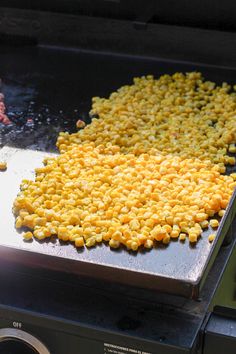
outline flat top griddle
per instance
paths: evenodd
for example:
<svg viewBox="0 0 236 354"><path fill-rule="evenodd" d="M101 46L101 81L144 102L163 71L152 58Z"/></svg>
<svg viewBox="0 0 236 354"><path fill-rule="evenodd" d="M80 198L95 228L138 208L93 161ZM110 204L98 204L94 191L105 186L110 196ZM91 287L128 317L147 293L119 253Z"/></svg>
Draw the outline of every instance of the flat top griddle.
<svg viewBox="0 0 236 354"><path fill-rule="evenodd" d="M0 151L0 160L5 159L8 163L8 170L0 175L0 208L1 212L0 225L0 256L6 259L32 266L47 268L121 282L142 287L147 287L188 297L197 297L209 270L216 256L234 216L236 195L232 197L231 202L217 232L217 238L213 244L208 243L208 236L213 230L207 230L195 247L185 243L171 241L169 246L160 246L153 250L136 253L123 249L112 250L104 244L93 249L76 249L73 245L60 242L56 239L41 242L37 241L25 242L14 228L14 217L11 210L13 201L19 190L20 181L24 178L32 178L34 168L40 165L44 155L55 150L55 140L60 130L74 131L76 120L81 117L88 122L91 96L96 95L107 95L121 85L131 81L132 77L151 73L157 76L169 72L199 70L210 79L217 81L236 81L236 74L233 70L189 65L135 58L112 56L95 53L76 52L38 48L13 49L3 48L0 54L0 75L3 80L7 104L14 123L10 126L0 128L1 145L9 145ZM30 115L33 119L34 124L28 125L24 123Z"/></svg>

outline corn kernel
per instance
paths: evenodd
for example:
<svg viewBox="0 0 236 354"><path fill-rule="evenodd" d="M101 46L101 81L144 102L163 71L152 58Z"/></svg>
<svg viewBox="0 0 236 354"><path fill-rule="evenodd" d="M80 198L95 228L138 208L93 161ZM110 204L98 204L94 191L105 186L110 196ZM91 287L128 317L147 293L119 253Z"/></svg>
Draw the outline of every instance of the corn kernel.
<svg viewBox="0 0 236 354"><path fill-rule="evenodd" d="M163 239L162 243L163 242L165 244L169 244L170 240L170 236L168 235L166 235Z"/></svg>
<svg viewBox="0 0 236 354"><path fill-rule="evenodd" d="M139 224L138 220L134 220L136 219L132 220L131 220L129 224L130 225L130 229L133 230L139 230L140 226L140 222Z"/></svg>
<svg viewBox="0 0 236 354"><path fill-rule="evenodd" d="M97 234L96 237L96 241L97 243L101 243L103 241L103 237L102 234Z"/></svg>
<svg viewBox="0 0 236 354"><path fill-rule="evenodd" d="M209 223L207 220L205 220L201 222L200 223L201 228L203 228L203 229L208 227Z"/></svg>
<svg viewBox="0 0 236 354"><path fill-rule="evenodd" d="M173 232L172 230L170 234L171 238L178 238L179 236L179 231L175 230L173 230Z"/></svg>
<svg viewBox="0 0 236 354"><path fill-rule="evenodd" d="M186 234L182 233L180 233L179 236L179 240L183 242L186 240Z"/></svg>
<svg viewBox="0 0 236 354"><path fill-rule="evenodd" d="M153 241L149 239L147 239L144 244L144 247L150 249L153 247Z"/></svg>
<svg viewBox="0 0 236 354"><path fill-rule="evenodd" d="M224 211L223 209L219 211L218 214L220 217L223 217L225 213L225 209Z"/></svg>
<svg viewBox="0 0 236 354"><path fill-rule="evenodd" d="M216 228L219 226L219 221L216 219L211 219L209 223L211 227Z"/></svg>
<svg viewBox="0 0 236 354"><path fill-rule="evenodd" d="M138 246L139 246L137 242L133 242L132 241L131 246L130 248L134 251L137 251L138 250Z"/></svg>
<svg viewBox="0 0 236 354"><path fill-rule="evenodd" d="M76 237L74 241L75 242L75 246L78 247L83 247L84 245L84 241L83 237Z"/></svg>
<svg viewBox="0 0 236 354"><path fill-rule="evenodd" d="M236 173L233 173L229 175L234 179L232 180L236 181Z"/></svg>
<svg viewBox="0 0 236 354"><path fill-rule="evenodd" d="M91 247L95 246L96 242L96 238L95 237L91 237L87 239L86 242L86 247Z"/></svg>
<svg viewBox="0 0 236 354"><path fill-rule="evenodd" d="M85 126L85 122L81 120L78 120L76 123L76 127L80 129L80 128L84 128Z"/></svg>
<svg viewBox="0 0 236 354"><path fill-rule="evenodd" d="M5 171L7 168L7 163L5 162L1 162L0 160L0 171Z"/></svg>
<svg viewBox="0 0 236 354"><path fill-rule="evenodd" d="M194 243L197 242L198 237L197 236L195 233L190 233L189 235L189 239L190 243Z"/></svg>
<svg viewBox="0 0 236 354"><path fill-rule="evenodd" d="M112 239L109 241L109 246L112 248L118 248L120 246L120 242L116 240Z"/></svg>
<svg viewBox="0 0 236 354"><path fill-rule="evenodd" d="M34 237L33 236L32 232L28 231L28 232L23 233L23 238L26 240L30 240Z"/></svg>
<svg viewBox="0 0 236 354"><path fill-rule="evenodd" d="M22 227L22 223L23 219L21 217L17 217L15 224L16 229L17 228L21 228Z"/></svg>
<svg viewBox="0 0 236 354"><path fill-rule="evenodd" d="M210 234L208 238L209 242L213 242L216 236L216 234Z"/></svg>

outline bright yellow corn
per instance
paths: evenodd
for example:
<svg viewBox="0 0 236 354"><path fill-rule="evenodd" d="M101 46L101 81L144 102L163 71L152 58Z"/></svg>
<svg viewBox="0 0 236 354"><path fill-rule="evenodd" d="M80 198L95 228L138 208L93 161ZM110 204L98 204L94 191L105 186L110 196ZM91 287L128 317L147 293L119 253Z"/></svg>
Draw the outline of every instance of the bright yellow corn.
<svg viewBox="0 0 236 354"><path fill-rule="evenodd" d="M121 244L134 251L142 247L149 249L160 242L167 244L174 238L184 241L187 236L190 242L197 242L203 230L210 223L211 227L218 227L219 223L216 219L207 220L217 214L222 217L236 185L236 173L224 177L225 165L235 163L235 157L226 154L235 153L236 133L236 95L230 92L230 85L217 86L212 82L204 81L200 73L165 75L156 80L151 75L134 79L134 84L120 88L107 99L94 97L91 114L98 115L99 119L93 118L92 123L75 134L61 133L56 143L61 153L58 157L45 159L43 167L37 168L35 181L23 180L19 194L14 203L14 211L17 217L16 227L28 227L37 239L41 239L55 235L61 240L73 242L76 247L91 247L103 241L108 242L111 248L118 248ZM84 122L78 121L77 128L84 128Z"/></svg>
<svg viewBox="0 0 236 354"><path fill-rule="evenodd" d="M30 240L34 237L33 236L32 232L28 231L28 232L23 233L23 238L26 240Z"/></svg>
<svg viewBox="0 0 236 354"><path fill-rule="evenodd" d="M219 226L219 221L216 219L212 219L212 221L211 219L209 223L211 227L216 228Z"/></svg>
<svg viewBox="0 0 236 354"><path fill-rule="evenodd" d="M5 162L1 162L0 160L0 171L5 171L7 168L7 163Z"/></svg>
<svg viewBox="0 0 236 354"><path fill-rule="evenodd" d="M135 251L143 245L147 248L151 248L155 242L169 243L171 239L178 238L181 234L180 240L184 240L184 235L188 236L190 242L196 242L203 229L208 226L208 217L218 213L223 214L222 205L226 206L235 187L235 182L231 176L224 176L209 162L196 159L186 159L176 156L168 156L144 154L137 156L113 151L112 146L107 154L102 153L103 147L94 147L92 143L72 147L45 166L44 176L41 181L25 181L26 188L21 191L14 204L14 210L17 215L16 227L25 226L34 231L35 238L42 239L56 234L60 240L74 242L76 247L82 247L85 243L87 247L91 247L102 241L108 241L111 248L117 248L122 244ZM47 185L54 186L53 204L51 195L47 193ZM215 218L209 221L212 227L217 227L219 223ZM154 193L158 198L149 198ZM93 213L89 212L93 206Z"/></svg>
<svg viewBox="0 0 236 354"><path fill-rule="evenodd" d="M216 234L210 234L208 238L209 242L213 242L216 236Z"/></svg>
<svg viewBox="0 0 236 354"><path fill-rule="evenodd" d="M170 154L178 155L184 158L193 157L203 160L209 160L213 163L219 164L219 169L224 173L224 164L235 164L235 158L227 156L227 152L236 153L236 120L235 116L236 102L236 94L230 92L231 86L226 84L219 86L212 82L204 80L201 74L197 72L187 73L188 74L176 73L172 75L163 75L157 80L151 75L134 79L133 84L121 87L118 91L113 93L107 98L93 97L91 115L99 116L99 119L93 118L91 123L75 134L61 133L58 139L57 145L62 153L72 146L82 143L94 142L95 146L104 145L103 152L107 153L108 145L113 146L113 150L118 149L125 153L132 152L136 155L146 152L153 153L157 150L164 155ZM158 198L158 195L151 194L151 198Z"/></svg>

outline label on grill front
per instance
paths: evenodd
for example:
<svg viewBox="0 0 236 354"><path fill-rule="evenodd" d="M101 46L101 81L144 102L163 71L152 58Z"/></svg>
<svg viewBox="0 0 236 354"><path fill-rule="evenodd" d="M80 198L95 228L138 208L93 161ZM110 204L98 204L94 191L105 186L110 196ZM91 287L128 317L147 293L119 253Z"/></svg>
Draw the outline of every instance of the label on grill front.
<svg viewBox="0 0 236 354"><path fill-rule="evenodd" d="M126 353L133 354L152 354L152 353L141 350L128 347L124 347L122 346L116 345L109 343L104 343L104 354L128 354Z"/></svg>

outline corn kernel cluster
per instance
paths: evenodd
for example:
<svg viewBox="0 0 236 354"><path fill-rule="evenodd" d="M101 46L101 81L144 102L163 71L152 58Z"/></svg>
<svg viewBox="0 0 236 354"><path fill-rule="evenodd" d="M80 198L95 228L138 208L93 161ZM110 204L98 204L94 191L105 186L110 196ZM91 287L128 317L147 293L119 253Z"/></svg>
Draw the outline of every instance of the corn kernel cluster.
<svg viewBox="0 0 236 354"><path fill-rule="evenodd" d="M33 237L42 239L55 235L61 240L74 242L76 247L91 247L104 241L109 242L110 247L117 248L122 244L133 251L139 250L140 245L150 249L158 242L169 243L171 239L178 239L183 242L188 238L190 242L196 242L204 229L209 226L214 229L219 226L219 221L211 218L216 214L222 218L236 184L236 173L224 177L225 165L235 163L235 157L228 155L236 152L236 93L230 92L231 87L225 83L218 87L212 82L204 81L200 73L165 75L156 80L151 75L134 79L133 85L122 87L107 99L94 97L91 114L100 118L92 118L92 123L84 128L84 122L80 120L76 123L78 129L85 128L74 134L61 133L57 142L61 154L56 158L45 159L45 166L37 169L35 181L22 181L21 192L15 200L16 228L27 227L28 231L23 235L27 241ZM214 239L216 234L212 233L208 238L211 243Z"/></svg>
<svg viewBox="0 0 236 354"><path fill-rule="evenodd" d="M135 251L142 245L147 248L152 248L156 242L169 243L171 239L179 238L182 242L188 237L190 242L196 242L204 228L208 227L208 218L218 213L222 216L236 185L233 177L220 174L220 167L208 161L204 161L194 158L185 159L181 156L140 154L138 157L131 153L123 154L118 146L109 146L101 145L96 148L94 143L72 146L68 146L67 151L54 158L46 158L43 167L37 168L35 181L23 180L21 187L21 191L14 203L14 211L17 216L16 223L17 228L24 226L30 230L23 235L28 241L33 235L40 240L55 235L61 240L74 242L76 247L85 246L90 247L106 240L112 248L117 248L122 244L128 248ZM213 228L218 226L218 221L213 219L209 222Z"/></svg>
<svg viewBox="0 0 236 354"><path fill-rule="evenodd" d="M200 73L193 72L185 74L177 73L173 75L163 75L157 80L150 75L145 77L135 78L133 85L121 87L117 92L112 93L108 99L97 97L93 98L91 116L99 116L99 119L93 118L92 123L76 133L70 135L63 132L58 139L58 146L61 152L67 151L68 146L84 143L94 142L96 146L109 143L120 146L123 153L131 152L137 155L157 149L159 153L166 155L170 153L184 158L195 157L202 160L209 159L213 162L221 165L221 172L225 172L225 164L235 164L235 157L226 155L230 152L236 153L236 93L230 93L231 87L225 83L217 87L214 82L204 81Z"/></svg>

